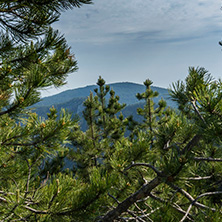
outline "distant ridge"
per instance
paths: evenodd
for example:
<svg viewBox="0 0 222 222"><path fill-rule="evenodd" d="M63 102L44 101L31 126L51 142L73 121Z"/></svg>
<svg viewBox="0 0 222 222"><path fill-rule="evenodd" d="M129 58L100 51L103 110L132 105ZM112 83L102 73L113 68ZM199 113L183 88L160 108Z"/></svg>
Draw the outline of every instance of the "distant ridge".
<svg viewBox="0 0 222 222"><path fill-rule="evenodd" d="M93 93L95 88L98 88L97 85L90 85L88 86L75 89L67 90L52 96L42 98L42 99L39 103L35 104L35 107L44 106L50 106L62 103L65 103L75 98L86 98L90 93L91 90ZM117 83L107 84L112 88L120 98L120 103L125 103L128 105L130 105L138 102L136 95L138 93L144 92L145 88L145 86L144 85L130 82L121 82ZM168 90L163 88L152 86L152 89L159 92L160 96L164 98L164 99L168 99Z"/></svg>
<svg viewBox="0 0 222 222"><path fill-rule="evenodd" d="M36 104L32 107L37 114L45 118L46 118L50 108L53 105L59 112L62 107L74 115L77 114L82 120L82 112L84 109L83 103L92 91L95 94L93 89L98 88L97 85L91 85L89 86L83 87L75 89L65 91L55 95L43 98L40 102ZM121 111L125 117L132 115L138 120L142 119L137 115L136 115L138 107L143 107L144 103L145 102L137 100L136 95L137 93L141 93L145 91L145 85L139 84L128 82L122 82L118 83L108 84L115 92L120 98L120 103L128 105ZM163 88L151 86L151 88L159 93L158 97L154 98L154 102L157 104L160 99L162 98L166 101L168 106L176 107L175 103L170 99L169 95L168 90ZM84 121L81 121L83 125L84 125ZM85 130L86 126L83 126ZM109 95L107 95L108 100Z"/></svg>

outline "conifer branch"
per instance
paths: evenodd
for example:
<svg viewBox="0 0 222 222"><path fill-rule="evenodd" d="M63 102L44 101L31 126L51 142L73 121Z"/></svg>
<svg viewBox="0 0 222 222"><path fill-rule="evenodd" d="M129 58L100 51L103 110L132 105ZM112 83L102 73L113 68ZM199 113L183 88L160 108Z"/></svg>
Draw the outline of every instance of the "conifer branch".
<svg viewBox="0 0 222 222"><path fill-rule="evenodd" d="M195 135L188 143L181 152L181 154L185 154L189 152L193 149L193 147L197 145L201 138L201 136L199 135Z"/></svg>
<svg viewBox="0 0 222 222"><path fill-rule="evenodd" d="M222 158L218 158L206 157L194 157L193 159L196 161L200 161L215 162L222 162Z"/></svg>
<svg viewBox="0 0 222 222"><path fill-rule="evenodd" d="M196 205L194 204L198 201L197 200L203 197L208 196L222 194L222 191L216 191L214 192L210 192L199 195L197 198L195 198L189 206L187 210L185 215L184 216L180 221L181 222L185 221L193 205Z"/></svg>
<svg viewBox="0 0 222 222"><path fill-rule="evenodd" d="M49 214L49 212L45 210L37 210L26 205L22 207L24 207L24 208L36 214Z"/></svg>
<svg viewBox="0 0 222 222"><path fill-rule="evenodd" d="M29 186L31 175L31 165L30 165L28 160L26 158L26 162L28 167L28 173L26 185L26 191L24 197L25 199L29 191Z"/></svg>
<svg viewBox="0 0 222 222"><path fill-rule="evenodd" d="M21 107L22 107L22 103L18 102L20 101L15 101L14 104L12 104L10 108L4 111L0 112L0 116L7 114L9 114L9 115L13 113L13 112ZM24 100L23 102L27 99L33 90L33 89L34 88L30 87L25 94L23 98Z"/></svg>
<svg viewBox="0 0 222 222"><path fill-rule="evenodd" d="M206 180L212 178L212 174L211 176L199 177L201 176L195 177L180 177L177 179L184 180L192 180L196 181L201 180Z"/></svg>
<svg viewBox="0 0 222 222"><path fill-rule="evenodd" d="M159 176L158 176L148 183L143 185L139 190L131 195L123 201L124 202L119 203L117 207L110 211L99 220L99 222L111 222L118 218L122 213L127 211L129 207L133 204L138 200L143 198L149 196L150 192L156 187L162 183L162 181Z"/></svg>
<svg viewBox="0 0 222 222"><path fill-rule="evenodd" d="M168 183L170 182L166 183L172 188L176 190L180 193L184 195L187 199L197 207L203 208L204 209L208 209L214 212L216 212L216 209L214 208L209 207L196 201L194 202L195 199L187 192L183 189L177 186L172 183Z"/></svg>
<svg viewBox="0 0 222 222"><path fill-rule="evenodd" d="M158 170L153 166L151 164L145 163L136 163L132 162L132 164L123 170L126 171L130 169L130 168L138 166L142 166L147 167L151 169L159 176L163 176L163 173Z"/></svg>
<svg viewBox="0 0 222 222"><path fill-rule="evenodd" d="M196 101L195 100L190 102L192 103L192 104L196 113L197 113L199 117L206 126L207 124L205 120L199 111L196 105Z"/></svg>
<svg viewBox="0 0 222 222"><path fill-rule="evenodd" d="M162 199L163 198L158 197L151 193L150 195L150 199L151 198L158 201L162 203L168 204L169 205L180 213L184 215L186 214L186 210L185 212L178 204L174 203L170 203L170 201ZM188 212L187 219L191 220L189 221L193 221L192 217L193 219L192 214L191 216Z"/></svg>

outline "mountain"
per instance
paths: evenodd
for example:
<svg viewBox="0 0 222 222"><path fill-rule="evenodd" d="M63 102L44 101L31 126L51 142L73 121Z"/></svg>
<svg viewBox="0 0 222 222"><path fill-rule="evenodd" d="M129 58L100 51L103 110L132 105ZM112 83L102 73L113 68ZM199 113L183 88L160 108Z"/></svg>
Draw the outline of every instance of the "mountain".
<svg viewBox="0 0 222 222"><path fill-rule="evenodd" d="M39 103L35 104L35 107L40 106L49 106L53 105L67 102L73 99L74 98L79 98L83 97L86 98L90 93L91 90L93 93L95 88L98 88L97 85L92 85L81 88L79 88L65 91L55 95L47 97L44 97ZM137 93L141 93L145 90L145 86L141 84L132 83L126 82L120 82L122 83L117 83L109 84L110 88L114 88L113 89L120 98L120 103L125 103L128 105L133 104L138 102L137 98L135 97ZM161 97L165 98L163 99L168 99L169 93L168 95L168 90L163 88L153 86L152 88L154 91L158 91Z"/></svg>
<svg viewBox="0 0 222 222"><path fill-rule="evenodd" d="M34 108L36 113L43 117L46 117L46 113L49 112L49 108L53 105L58 111L62 108L66 109L74 114L77 114L81 116L81 114L84 108L83 103L88 96L89 96L90 92L94 93L94 89L99 87L96 85L86 86L86 87L69 90L60 93L49 97L44 97L39 103L35 104ZM127 105L123 112L124 116L135 115L137 107L141 106L141 102L137 100L136 95L137 93L141 93L145 91L145 86L141 84L132 83L126 82L119 83L109 84L111 90L111 87L120 98L120 103L124 103ZM172 107L176 106L174 102L170 99L169 95L168 90L163 88L151 86L152 90L159 92L159 96L153 100L156 104L162 98L167 101L167 105Z"/></svg>

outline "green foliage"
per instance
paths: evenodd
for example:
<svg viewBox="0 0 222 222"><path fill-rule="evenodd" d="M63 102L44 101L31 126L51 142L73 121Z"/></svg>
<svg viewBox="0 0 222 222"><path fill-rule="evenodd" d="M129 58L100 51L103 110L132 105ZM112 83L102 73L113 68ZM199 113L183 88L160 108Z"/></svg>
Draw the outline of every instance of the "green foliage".
<svg viewBox="0 0 222 222"><path fill-rule="evenodd" d="M125 107L120 101L114 90L105 84L105 80L99 77L95 94L91 93L84 103L83 116L87 124L87 130L82 132L77 120L69 113L62 108L59 114L53 105L45 117L40 117L28 108L40 100L40 90L51 86L58 87L64 84L68 73L78 70L77 64L63 36L49 26L58 19L61 11L90 3L90 0L58 1L44 1L0 1L0 23L2 28L0 42L0 208L0 221L145 221L220 221L222 200L221 131L222 122L221 81L217 81L203 68L189 68L189 73L185 81L174 83L170 92L172 97L178 104L178 109L169 108L162 98L155 104L158 93L151 89L152 81L148 80L144 81L145 91L137 94L137 98L143 102L137 112L142 120L139 124L130 117L124 118L122 111ZM73 169L66 169L66 162L69 158L73 164Z"/></svg>
<svg viewBox="0 0 222 222"><path fill-rule="evenodd" d="M119 117L123 124L131 124L131 137L124 134L120 137L113 139L109 130L107 134L103 134L114 115L108 115L106 103L104 97L109 92L109 88L104 86L105 82L100 78L98 82L101 91L96 90L96 97L91 93L85 104L86 108L84 113L89 129L85 133L77 130L72 138L75 146L80 148L73 152L72 157L77 164L77 178L83 178L85 182L90 181L85 178L90 178L90 170L92 166L105 172L115 179L107 191L108 196L104 198L100 197L103 201L102 205L105 209L116 204L114 210L106 212L98 221L114 221L110 218L129 220L138 218L157 221L179 221L183 219L204 221L206 216L215 215L215 222L221 215L218 205L221 205L221 158L220 139L216 135L221 131L212 132L212 126L220 124L217 111L217 119L213 118L214 113L207 114L206 104L202 105L206 97L212 94L214 107L219 107L220 100L215 98L220 95L220 82L212 81L212 77L202 68L190 68L188 76L185 83L180 83L171 90L172 97L179 103L179 110L174 110L167 107L164 100L160 100L158 104L154 104L153 99L157 94L150 89L152 82L148 80L144 82L146 89L144 93L137 94L138 99L146 101L143 108L138 109L138 114L144 118L142 123L132 123L130 118L125 120ZM150 185L146 181L152 181L153 178L158 178L160 182L153 188L151 193L145 194L142 188ZM132 195L142 195L133 201ZM183 104L182 95L188 101ZM208 117L215 122L208 122ZM207 197L198 199L202 195ZM115 93L111 92L110 98ZM181 93L181 85L184 90ZM82 161L82 166L78 165Z"/></svg>
<svg viewBox="0 0 222 222"><path fill-rule="evenodd" d="M96 94L94 97L92 91L89 96L84 103L85 108L83 112L83 115L88 125L88 128L85 133L78 129L74 131L71 137L76 150L71 150L69 158L76 160L76 170L86 178L90 177L89 176L89 171L91 167L99 167L97 166L105 167L109 162L110 155L114 152L114 144L124 137L127 121L123 118L122 114L118 114L125 106L124 104L122 105L118 102L119 98L112 89L110 90L108 86L105 86L105 81L100 77L97 83L99 90L95 89ZM108 92L111 95L107 103L106 101L106 96Z"/></svg>
<svg viewBox="0 0 222 222"><path fill-rule="evenodd" d="M46 29L53 23L58 20L61 12L62 11L76 7L80 7L83 4L89 4L93 2L90 0L71 0L67 1L55 0L51 1L45 0L41 0L33 1L35 0L25 1L19 1L15 0L11 1L5 0L0 2L1 14L0 19L1 27L9 31L11 35L15 38L19 40L25 41L29 38L36 38L41 35L44 34Z"/></svg>

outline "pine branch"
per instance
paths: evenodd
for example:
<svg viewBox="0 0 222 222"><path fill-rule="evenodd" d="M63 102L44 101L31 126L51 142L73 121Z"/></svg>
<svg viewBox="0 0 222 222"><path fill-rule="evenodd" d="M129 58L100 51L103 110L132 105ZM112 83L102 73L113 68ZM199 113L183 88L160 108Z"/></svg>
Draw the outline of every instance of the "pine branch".
<svg viewBox="0 0 222 222"><path fill-rule="evenodd" d="M210 192L199 195L197 198L195 198L189 206L187 210L185 215L184 216L180 221L181 222L185 221L193 205L196 205L194 204L198 201L197 200L203 197L208 196L222 194L222 191L217 191L215 192Z"/></svg>
<svg viewBox="0 0 222 222"><path fill-rule="evenodd" d="M162 183L162 181L160 177L158 175L157 177L148 183L143 185L139 190L131 195L123 201L124 202L119 203L117 207L110 211L99 220L99 222L111 222L118 218L121 214L127 211L129 207L133 204L138 200L143 198L149 196L151 191L156 187Z"/></svg>
<svg viewBox="0 0 222 222"><path fill-rule="evenodd" d="M179 206L175 203L173 203L171 204L169 200L165 200L159 197L158 197L151 193L150 195L151 199L152 197L153 199L165 204L169 205L174 209L180 213L184 215L186 214L186 211L185 211ZM192 214L191 216L188 212L187 219L191 220L189 221L193 221L192 217L193 219Z"/></svg>
<svg viewBox="0 0 222 222"><path fill-rule="evenodd" d="M172 188L176 190L180 193L184 195L187 199L197 207L210 210L214 212L216 212L216 209L214 208L209 207L196 201L194 202L195 199L187 192L183 189L177 186L172 183L168 183L170 182L166 183Z"/></svg>
<svg viewBox="0 0 222 222"><path fill-rule="evenodd" d="M0 112L0 116L7 114L11 114L15 111L21 107L22 107L22 103L18 102L20 101L15 101L14 104L12 104L10 108L4 111ZM24 98L24 102L26 100L33 90L32 88L29 88L27 92L26 93L23 98Z"/></svg>
<svg viewBox="0 0 222 222"><path fill-rule="evenodd" d="M133 167L140 166L142 166L147 167L151 169L159 176L163 176L163 173L158 170L153 166L151 164L143 163L136 163L132 162L132 164L126 168L125 167L124 172L128 170Z"/></svg>
<svg viewBox="0 0 222 222"><path fill-rule="evenodd" d="M80 7L84 4L90 4L93 2L90 0L58 0L60 1L55 0L51 1L47 0L35 1L29 0L31 1L13 1L7 4L3 3L0 3L0 26L5 29L10 31L11 35L16 39L24 42L31 38L35 38L45 33L45 29L50 25L56 21L58 21L61 11L67 10L76 7Z"/></svg>
<svg viewBox="0 0 222 222"><path fill-rule="evenodd" d="M206 180L212 178L212 174L211 176L199 177L201 176L197 177L180 177L177 179L184 180L192 180L196 181L201 180Z"/></svg>
<svg viewBox="0 0 222 222"><path fill-rule="evenodd" d="M196 161L200 161L215 162L222 162L222 158L218 158L206 157L194 157L193 159Z"/></svg>
<svg viewBox="0 0 222 222"><path fill-rule="evenodd" d="M95 193L95 196L81 205L73 209L61 211L62 212L56 212L55 215L60 216L71 215L76 212L79 212L83 210L85 211L87 207L94 203L95 201L99 199L99 198L102 193L100 190L96 195Z"/></svg>
<svg viewBox="0 0 222 222"><path fill-rule="evenodd" d="M207 124L205 120L199 111L196 105L196 101L191 101L191 102L196 113L197 113L199 117L206 126Z"/></svg>
<svg viewBox="0 0 222 222"><path fill-rule="evenodd" d="M29 187L31 176L31 167L28 160L27 159L25 160L28 166L28 173L26 185L26 191L24 196L24 200L25 199L29 191Z"/></svg>
<svg viewBox="0 0 222 222"><path fill-rule="evenodd" d="M49 212L45 210L37 210L26 205L22 207L24 207L24 208L36 214L49 214Z"/></svg>
<svg viewBox="0 0 222 222"><path fill-rule="evenodd" d="M190 141L184 148L181 152L181 154L185 154L189 152L193 149L193 147L197 145L201 138L201 136L199 135L195 135Z"/></svg>

